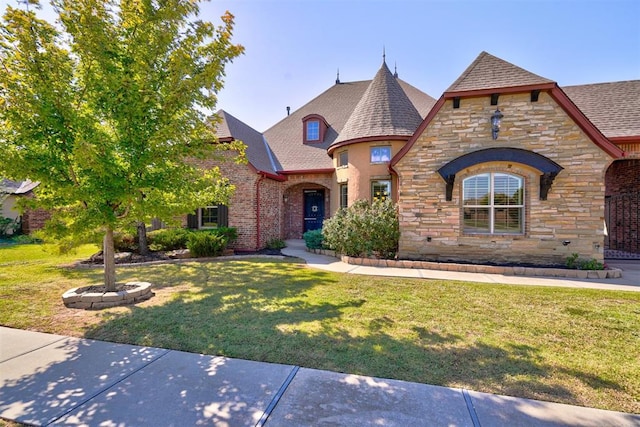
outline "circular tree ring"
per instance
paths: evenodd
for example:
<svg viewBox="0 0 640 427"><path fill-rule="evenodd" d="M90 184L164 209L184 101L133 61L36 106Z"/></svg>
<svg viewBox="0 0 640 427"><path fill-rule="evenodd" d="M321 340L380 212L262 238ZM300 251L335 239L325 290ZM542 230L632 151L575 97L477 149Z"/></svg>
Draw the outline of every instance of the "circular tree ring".
<svg viewBox="0 0 640 427"><path fill-rule="evenodd" d="M105 285L98 285L88 286L70 289L62 295L62 299L65 306L69 308L90 309L100 309L137 303L148 299L155 295L151 290L151 283L145 282L128 282L124 284L118 284L116 292L105 292Z"/></svg>

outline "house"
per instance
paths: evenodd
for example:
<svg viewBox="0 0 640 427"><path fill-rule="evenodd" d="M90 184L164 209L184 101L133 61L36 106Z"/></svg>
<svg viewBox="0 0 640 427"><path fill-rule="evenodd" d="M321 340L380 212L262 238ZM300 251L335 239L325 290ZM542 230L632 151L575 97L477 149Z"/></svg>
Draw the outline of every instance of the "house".
<svg viewBox="0 0 640 427"><path fill-rule="evenodd" d="M201 168L219 167L237 188L228 206L204 206L185 218L183 224L192 228L237 227L236 250L251 251L265 247L271 239L301 238L304 232L320 228L324 220L356 200L388 197L398 203L401 233L398 257L405 259L499 263L558 264L574 253L601 261L606 255L640 258L639 218L640 167L640 80L560 87L555 81L535 74L483 51L437 100L393 74L384 61L372 80L336 83L262 133L223 110L217 113L216 131L221 142L240 140L246 144L248 163L201 161Z"/></svg>
<svg viewBox="0 0 640 427"><path fill-rule="evenodd" d="M33 190L40 184L37 182L33 182L29 180L21 181L16 181L5 179L0 179L0 217L4 218L8 218L16 222L22 232L27 233L42 228L45 222L50 217L49 213L43 210L34 210L28 209L21 215L17 205L20 198L33 196Z"/></svg>
<svg viewBox="0 0 640 427"><path fill-rule="evenodd" d="M555 83L483 51L438 100L403 81L383 63L372 80L353 82L340 81L261 134L223 110L218 113L222 119L217 129L221 140L241 139L248 147L249 166L241 172L235 164L227 174L238 188L229 206L226 225L237 227L240 237L236 248L250 250L261 248L272 238L300 238L305 231L320 228L324 219L356 200L390 196L399 205L401 233L399 253L400 258L450 261L549 264L563 263L567 256L578 252L581 257L603 259L604 251L640 257L638 238L638 196L640 185L640 80L562 87Z"/></svg>

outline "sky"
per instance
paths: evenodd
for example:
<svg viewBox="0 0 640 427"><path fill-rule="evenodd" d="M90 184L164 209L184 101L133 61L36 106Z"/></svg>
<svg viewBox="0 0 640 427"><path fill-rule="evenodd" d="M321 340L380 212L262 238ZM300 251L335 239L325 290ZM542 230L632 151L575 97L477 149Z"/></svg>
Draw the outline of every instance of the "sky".
<svg viewBox="0 0 640 427"><path fill-rule="evenodd" d="M264 131L286 117L286 107L296 110L335 84L338 70L342 82L372 79L382 64L384 50L387 64L393 73L396 67L400 78L435 98L439 97L482 51L486 52L543 77L556 81L561 86L640 79L640 1L636 0L389 0L214 0L202 3L200 18L217 24L226 9L235 16L234 42L245 46L245 53L227 66L224 87L218 95L218 106L257 130ZM7 3L16 6L16 0L0 0L3 12Z"/></svg>

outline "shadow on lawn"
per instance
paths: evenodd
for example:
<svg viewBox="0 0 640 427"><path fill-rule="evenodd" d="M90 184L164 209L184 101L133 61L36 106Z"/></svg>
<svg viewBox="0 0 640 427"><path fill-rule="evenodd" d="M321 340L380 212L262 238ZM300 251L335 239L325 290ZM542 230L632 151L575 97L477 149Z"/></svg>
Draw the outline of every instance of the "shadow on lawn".
<svg viewBox="0 0 640 427"><path fill-rule="evenodd" d="M131 306L126 313L101 313L103 321L86 332L86 338L181 350L191 352L270 362L438 385L464 387L474 390L576 404L581 402L579 393L562 384L558 377L573 377L595 389L622 390L619 384L576 370L546 364L535 347L507 343L498 348L478 340L468 343L460 336L412 326L418 338L406 339L394 336L395 321L387 316L361 319L361 330L356 332L344 323L347 316L350 322L359 315L357 309L367 304L365 297L351 297L345 292L340 294L343 300L314 300L308 296L316 287L337 285L336 275L309 269L294 263L243 262L173 264L169 266L140 268L132 271L121 270L118 275L125 277L131 275L154 283L156 289L176 288L170 299L163 304L145 307Z"/></svg>

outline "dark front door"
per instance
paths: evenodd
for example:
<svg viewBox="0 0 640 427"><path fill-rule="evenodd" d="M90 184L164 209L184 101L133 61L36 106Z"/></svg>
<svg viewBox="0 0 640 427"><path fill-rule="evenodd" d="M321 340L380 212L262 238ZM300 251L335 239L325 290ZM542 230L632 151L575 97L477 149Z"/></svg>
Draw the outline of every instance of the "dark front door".
<svg viewBox="0 0 640 427"><path fill-rule="evenodd" d="M324 218L324 190L304 190L304 232L321 228Z"/></svg>

